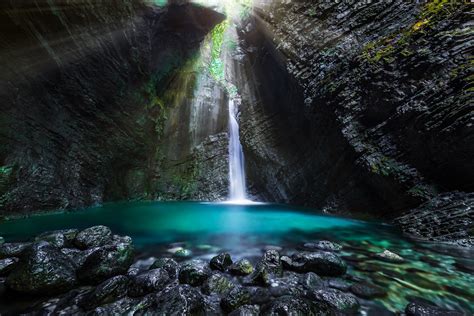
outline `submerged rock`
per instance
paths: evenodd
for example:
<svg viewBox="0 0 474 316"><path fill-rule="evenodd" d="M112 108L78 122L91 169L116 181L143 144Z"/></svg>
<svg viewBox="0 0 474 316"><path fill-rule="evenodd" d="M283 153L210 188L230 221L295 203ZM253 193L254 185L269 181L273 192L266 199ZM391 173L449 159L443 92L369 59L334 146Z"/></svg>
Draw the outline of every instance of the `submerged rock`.
<svg viewBox="0 0 474 316"><path fill-rule="evenodd" d="M368 282L362 281L363 282L356 283L351 286L351 291L358 296L362 298L368 299L377 298L383 297L387 295L387 293L385 289L381 287L374 284Z"/></svg>
<svg viewBox="0 0 474 316"><path fill-rule="evenodd" d="M235 287L222 299L220 304L222 308L225 312L229 313L242 306L251 303L251 295L248 289L244 287L240 287Z"/></svg>
<svg viewBox="0 0 474 316"><path fill-rule="evenodd" d="M329 287L344 291L348 291L350 289L351 285L351 283L345 280L338 278L334 278L336 279L331 279L328 281L328 285Z"/></svg>
<svg viewBox="0 0 474 316"><path fill-rule="evenodd" d="M78 233L74 240L74 244L80 249L86 249L103 246L111 242L112 240L112 233L109 227L99 225L101 226L96 226L85 229Z"/></svg>
<svg viewBox="0 0 474 316"><path fill-rule="evenodd" d="M314 272L319 275L326 276L339 276L345 274L347 267L344 261L338 256L330 252L299 252L292 255L291 258L283 255L282 260L283 264L286 269L298 272Z"/></svg>
<svg viewBox="0 0 474 316"><path fill-rule="evenodd" d="M392 263L402 263L405 261L402 257L397 254L390 251L386 249L383 252L375 254L374 257L382 261L384 261Z"/></svg>
<svg viewBox="0 0 474 316"><path fill-rule="evenodd" d="M342 246L336 243L334 243L330 241L324 240L320 240L322 241L306 243L304 245L305 248L314 250L315 249L327 251L338 251L342 249Z"/></svg>
<svg viewBox="0 0 474 316"><path fill-rule="evenodd" d="M130 282L129 278L123 275L119 275L105 281L97 286L94 291L87 295L81 304L81 306L87 309L91 309L98 306L111 303L118 300L127 295L128 287Z"/></svg>
<svg viewBox="0 0 474 316"><path fill-rule="evenodd" d="M225 276L224 275L219 273L214 273L216 274L211 275L205 282L202 289L203 293L208 294L206 295L215 294L222 295L226 294L235 287L235 284Z"/></svg>
<svg viewBox="0 0 474 316"><path fill-rule="evenodd" d="M131 284L129 290L129 295L133 297L139 296L143 296L150 293L154 292L158 292L164 288L169 283L170 279L168 273L163 269L158 268L144 272L138 275L132 279Z"/></svg>
<svg viewBox="0 0 474 316"><path fill-rule="evenodd" d="M207 263L201 260L193 260L188 262L187 262L182 265L179 271L179 282L184 284L188 284L192 286L198 286L203 284L206 279L210 276L210 270Z"/></svg>
<svg viewBox="0 0 474 316"><path fill-rule="evenodd" d="M77 229L67 229L63 230L59 230L47 232L41 234L36 237L35 236L35 241L46 241L60 248L71 246L73 241L77 235L78 231Z"/></svg>
<svg viewBox="0 0 474 316"><path fill-rule="evenodd" d="M203 315L205 311L205 302L203 297L197 289L186 284L184 285L179 285L163 290L157 298L156 304L152 307L151 313L158 315Z"/></svg>
<svg viewBox="0 0 474 316"><path fill-rule="evenodd" d="M14 268L18 263L19 259L15 257L11 258L0 259L0 276L5 276L9 274Z"/></svg>
<svg viewBox="0 0 474 316"><path fill-rule="evenodd" d="M252 265L249 260L245 259L241 259L231 265L228 270L231 274L236 275L243 276L248 275L252 273L254 269Z"/></svg>
<svg viewBox="0 0 474 316"><path fill-rule="evenodd" d="M153 263L150 268L151 269L161 268L168 272L169 277L174 279L177 278L179 268L179 264L174 260L170 258L161 258L156 260Z"/></svg>
<svg viewBox="0 0 474 316"><path fill-rule="evenodd" d="M353 313L357 312L360 306L359 302L355 296L351 294L347 293L334 289L328 288L330 289L320 289L315 291L310 294L311 300L325 304L329 306L333 309L339 312L348 313Z"/></svg>
<svg viewBox="0 0 474 316"><path fill-rule="evenodd" d="M59 293L69 290L75 285L77 281L76 277L75 266L71 260L56 247L46 242L40 242L34 244L29 248L24 251L23 258L18 265L10 274L7 279L7 286L13 290L23 293L32 294L39 294L43 295Z"/></svg>
<svg viewBox="0 0 474 316"><path fill-rule="evenodd" d="M4 244L5 240L4 237L0 236L0 246Z"/></svg>
<svg viewBox="0 0 474 316"><path fill-rule="evenodd" d="M232 265L233 262L230 255L227 253L220 253L220 254L216 256L211 259L210 264L211 269L216 270L218 270L224 272L228 267Z"/></svg>
<svg viewBox="0 0 474 316"><path fill-rule="evenodd" d="M131 238L129 237L124 237L118 238L117 236L113 244L95 248L90 252L82 265L78 270L78 277L82 280L91 283L98 283L106 279L116 275L125 274L128 270L133 261L134 251Z"/></svg>
<svg viewBox="0 0 474 316"><path fill-rule="evenodd" d="M425 302L410 302L406 307L405 312L407 316L462 316L466 314L458 311L445 309Z"/></svg>

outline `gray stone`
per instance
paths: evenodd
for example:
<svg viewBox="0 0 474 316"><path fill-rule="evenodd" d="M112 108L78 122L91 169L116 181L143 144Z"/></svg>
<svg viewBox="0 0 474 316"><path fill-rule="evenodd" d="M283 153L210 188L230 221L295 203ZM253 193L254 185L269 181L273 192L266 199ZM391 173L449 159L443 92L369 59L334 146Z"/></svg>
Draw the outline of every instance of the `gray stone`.
<svg viewBox="0 0 474 316"><path fill-rule="evenodd" d="M167 271L170 278L177 278L179 267L178 263L174 260L170 258L161 258L154 261L150 268L153 269L157 268L161 268Z"/></svg>
<svg viewBox="0 0 474 316"><path fill-rule="evenodd" d="M331 307L334 310L345 313L356 313L359 309L360 305L359 302L355 296L349 293L345 293L339 290L330 288L328 289L319 289L312 292L310 296L313 301L320 302Z"/></svg>
<svg viewBox="0 0 474 316"><path fill-rule="evenodd" d="M207 263L201 260L193 260L188 262L187 262L182 265L179 270L179 282L183 284L188 284L192 286L198 286L203 284L206 279L210 276L210 270Z"/></svg>
<svg viewBox="0 0 474 316"><path fill-rule="evenodd" d="M35 241L46 241L60 248L72 246L72 243L78 232L78 230L76 229L64 229L66 230L61 230L46 232L41 234L36 237L35 236Z"/></svg>
<svg viewBox="0 0 474 316"><path fill-rule="evenodd" d="M100 225L85 229L79 232L74 239L74 243L78 248L83 250L86 249L103 246L111 242L112 238L112 234L111 229L105 226Z"/></svg>
<svg viewBox="0 0 474 316"><path fill-rule="evenodd" d="M347 267L344 261L336 255L330 252L299 252L292 255L291 258L286 256L282 257L283 264L286 269L298 272L313 272L322 276L339 276L345 274Z"/></svg>
<svg viewBox="0 0 474 316"><path fill-rule="evenodd" d="M23 258L15 269L9 275L7 279L7 286L15 291L28 294L52 294L64 292L75 286L77 282L74 263L56 247L46 242L40 242L34 244L23 252Z"/></svg>
<svg viewBox="0 0 474 316"><path fill-rule="evenodd" d="M226 271L227 268L232 265L233 262L230 255L227 253L220 253L220 254L216 256L211 259L210 264L211 269L216 270L222 271L222 272Z"/></svg>
<svg viewBox="0 0 474 316"><path fill-rule="evenodd" d="M158 268L159 269L153 269L142 273L132 278L129 291L128 292L131 297L143 296L150 293L154 292L158 292L165 288L168 283L170 282L170 278L166 270Z"/></svg>
<svg viewBox="0 0 474 316"><path fill-rule="evenodd" d="M462 316L466 314L458 311L445 309L425 302L410 302L406 307L405 312L407 316Z"/></svg>
<svg viewBox="0 0 474 316"><path fill-rule="evenodd" d="M315 242L307 243L304 244L304 247L312 250L317 249L317 250L330 251L338 251L342 249L342 246L336 243L330 241L324 240L323 240Z"/></svg>
<svg viewBox="0 0 474 316"><path fill-rule="evenodd" d="M248 289L244 287L237 286L232 289L226 296L222 298L221 303L222 308L225 312L229 313L242 306L249 304L251 301L251 295Z"/></svg>
<svg viewBox="0 0 474 316"><path fill-rule="evenodd" d="M241 259L231 265L228 270L231 274L236 275L243 276L251 274L254 270L254 269L251 263L246 259Z"/></svg>
<svg viewBox="0 0 474 316"><path fill-rule="evenodd" d="M116 275L126 274L133 261L134 255L134 250L131 238L129 237L121 237L123 238L116 239L113 244L108 245L91 249L80 268L79 268L77 272L79 279L89 283L93 283L96 284Z"/></svg>
<svg viewBox="0 0 474 316"><path fill-rule="evenodd" d="M107 280L98 285L91 293L86 296L82 302L81 300L81 306L87 309L91 309L98 306L111 303L120 299L127 295L128 288L130 281L128 277L123 275L118 275Z"/></svg>

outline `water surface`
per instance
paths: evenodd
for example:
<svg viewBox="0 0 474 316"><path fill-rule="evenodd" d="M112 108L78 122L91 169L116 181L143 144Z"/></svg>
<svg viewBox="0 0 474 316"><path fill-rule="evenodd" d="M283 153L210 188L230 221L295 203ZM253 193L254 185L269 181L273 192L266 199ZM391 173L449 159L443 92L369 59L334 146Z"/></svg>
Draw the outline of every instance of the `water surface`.
<svg viewBox="0 0 474 316"><path fill-rule="evenodd" d="M68 228L84 228L99 224L109 226L115 233L132 236L140 257L170 255L175 249L185 249L188 256L208 258L222 250L229 251L234 258L260 256L263 249L273 246L282 247L282 253L290 253L300 249L305 242L324 239L340 243L344 247L340 254L349 266L348 273L358 278L369 280L388 289L388 296L374 302L392 311L401 311L412 298L423 298L442 306L473 313L474 289L474 277L468 268L473 266L473 251L453 246L418 242L405 238L396 228L379 223L322 215L310 210L281 205L265 204L241 205L187 202L135 202L111 204L79 211L40 215L0 223L0 235L5 237L7 241L27 240L43 231ZM394 264L375 260L372 255L387 248L407 259L404 264Z"/></svg>

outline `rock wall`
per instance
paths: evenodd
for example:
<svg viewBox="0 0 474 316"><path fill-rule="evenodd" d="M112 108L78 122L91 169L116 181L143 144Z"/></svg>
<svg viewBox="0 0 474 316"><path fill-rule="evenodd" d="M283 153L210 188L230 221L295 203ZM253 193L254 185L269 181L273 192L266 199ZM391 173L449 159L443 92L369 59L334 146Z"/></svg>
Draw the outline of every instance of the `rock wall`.
<svg viewBox="0 0 474 316"><path fill-rule="evenodd" d="M473 38L471 19L473 5L458 2L440 1L424 3L400 1L357 2L349 1L259 1L256 10L256 17L243 28L241 38L245 40L260 91L265 91L256 102L249 101L242 109L242 135L251 181L265 199L315 206L332 212L391 218L444 192L459 190L472 193L474 169L474 112L471 100L473 70L470 50Z"/></svg>
<svg viewBox="0 0 474 316"><path fill-rule="evenodd" d="M156 170L156 153L165 126L167 104L162 102L164 93L172 83L175 75L198 50L200 43L213 26L223 20L223 15L192 4L160 6L137 0L67 2L57 0L53 1L5 1L0 4L0 27L1 43L0 70L2 81L0 85L1 106L0 127L0 215L27 213L33 211L87 206L104 201L138 197L156 197L156 183L162 170ZM198 158L207 159L204 154L197 152Z"/></svg>

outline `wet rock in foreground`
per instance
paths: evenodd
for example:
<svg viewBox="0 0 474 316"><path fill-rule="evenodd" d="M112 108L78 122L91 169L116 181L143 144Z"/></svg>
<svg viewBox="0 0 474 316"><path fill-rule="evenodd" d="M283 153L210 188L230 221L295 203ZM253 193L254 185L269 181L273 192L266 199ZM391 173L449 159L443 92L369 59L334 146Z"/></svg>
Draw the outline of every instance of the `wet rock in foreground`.
<svg viewBox="0 0 474 316"><path fill-rule="evenodd" d="M254 269L251 263L246 259L241 259L234 263L229 267L229 272L234 275L244 276L247 275L251 274L254 270Z"/></svg>
<svg viewBox="0 0 474 316"><path fill-rule="evenodd" d="M8 287L13 290L18 292L30 294L50 294L61 293L74 287L77 282L75 267L71 260L56 247L46 242L39 242L24 251L23 258L15 269L9 275L6 282Z"/></svg>
<svg viewBox="0 0 474 316"><path fill-rule="evenodd" d="M216 270L218 270L224 272L228 267L232 265L233 262L230 255L227 253L221 253L211 259L210 264L211 269Z"/></svg>
<svg viewBox="0 0 474 316"><path fill-rule="evenodd" d="M284 268L298 272L314 272L322 276L339 276L345 274L347 267L344 261L338 256L330 252L299 252L294 254L290 257L284 256L281 258Z"/></svg>
<svg viewBox="0 0 474 316"><path fill-rule="evenodd" d="M203 284L206 279L210 276L210 270L208 267L208 263L204 261L200 260L193 260L188 262L187 262L181 266L179 273L179 282L183 284L188 284L192 286L198 286Z"/></svg>

